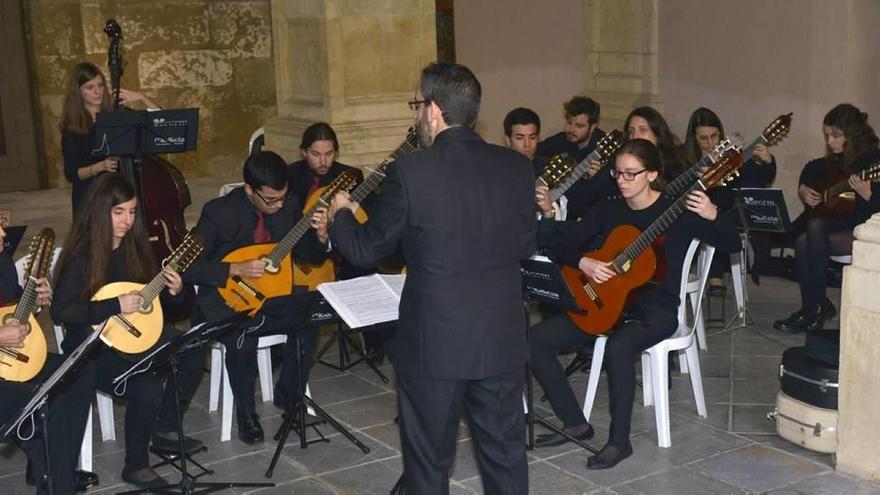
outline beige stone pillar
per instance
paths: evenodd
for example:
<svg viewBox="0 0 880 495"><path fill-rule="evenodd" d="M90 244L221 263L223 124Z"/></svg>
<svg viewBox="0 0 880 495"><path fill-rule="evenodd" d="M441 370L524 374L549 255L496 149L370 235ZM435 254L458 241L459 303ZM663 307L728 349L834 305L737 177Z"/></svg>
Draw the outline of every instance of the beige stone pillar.
<svg viewBox="0 0 880 495"><path fill-rule="evenodd" d="M880 418L880 301L877 290L880 285L880 212L855 229L855 240L853 248L853 264L844 268L841 310L841 334L839 420L839 445L837 453L837 469L845 473L874 481L880 480L880 428L877 423Z"/></svg>
<svg viewBox="0 0 880 495"><path fill-rule="evenodd" d="M657 0L584 0L585 68L585 87L583 93L599 102L601 106L600 126L606 130L622 127L624 119L635 106L650 105L662 111L662 103L659 96L658 71L659 21Z"/></svg>
<svg viewBox="0 0 880 495"><path fill-rule="evenodd" d="M332 125L340 140L340 161L361 166L377 163L402 141L413 116L406 103L413 97L420 69L436 58L435 0L271 0L278 114L266 122L266 145L290 161L301 158L298 148L303 130L312 123L324 120Z"/></svg>

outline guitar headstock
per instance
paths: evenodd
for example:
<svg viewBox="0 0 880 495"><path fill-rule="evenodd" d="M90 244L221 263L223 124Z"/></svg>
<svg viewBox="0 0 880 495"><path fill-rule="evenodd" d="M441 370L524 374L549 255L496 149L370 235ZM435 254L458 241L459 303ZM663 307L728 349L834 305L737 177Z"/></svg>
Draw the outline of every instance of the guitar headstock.
<svg viewBox="0 0 880 495"><path fill-rule="evenodd" d="M552 156L541 174L540 178L548 187L553 188L571 172L572 168L576 165L573 158L568 153L564 153Z"/></svg>
<svg viewBox="0 0 880 495"><path fill-rule="evenodd" d="M734 149L729 151L718 159L713 167L706 171L699 181L705 190L709 189L716 186L722 186L733 180L733 178L739 175L739 171L743 164L742 157L738 149Z"/></svg>
<svg viewBox="0 0 880 495"><path fill-rule="evenodd" d="M180 273L189 268L192 264L204 250L206 246L204 238L197 234L189 233L171 254L169 257L164 260L163 265L169 267L176 272Z"/></svg>
<svg viewBox="0 0 880 495"><path fill-rule="evenodd" d="M861 175L862 180L870 182L876 182L880 181L880 162L870 166L863 170L860 175Z"/></svg>
<svg viewBox="0 0 880 495"><path fill-rule="evenodd" d="M418 139L415 127L410 127L404 140L396 149L380 163L379 168L383 167L412 152L417 150L419 146Z"/></svg>
<svg viewBox="0 0 880 495"><path fill-rule="evenodd" d="M25 277L42 278L48 273L53 253L55 238L55 234L52 228L44 228L34 236L29 245L24 270Z"/></svg>
<svg viewBox="0 0 880 495"><path fill-rule="evenodd" d="M783 140L788 134L790 132L793 112L779 116L765 128L761 135L768 146L774 146Z"/></svg>
<svg viewBox="0 0 880 495"><path fill-rule="evenodd" d="M733 133L716 146L708 155L711 161L716 164L731 152L734 151L738 151L744 146L744 140L741 134L737 133Z"/></svg>
<svg viewBox="0 0 880 495"><path fill-rule="evenodd" d="M338 175L326 188L322 194L319 202L325 206L329 206L331 200L336 193L342 191L349 191L354 185L357 179L356 174L349 170L348 170Z"/></svg>
<svg viewBox="0 0 880 495"><path fill-rule="evenodd" d="M608 159L614 155L621 146L623 142L623 135L620 130L614 129L603 137L597 144L594 151L598 154L600 164L603 163Z"/></svg>

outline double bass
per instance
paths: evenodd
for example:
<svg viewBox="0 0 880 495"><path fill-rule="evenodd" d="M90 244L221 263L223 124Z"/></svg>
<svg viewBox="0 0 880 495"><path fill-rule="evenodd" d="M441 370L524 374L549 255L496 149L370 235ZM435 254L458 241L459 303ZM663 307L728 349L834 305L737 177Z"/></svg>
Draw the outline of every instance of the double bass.
<svg viewBox="0 0 880 495"><path fill-rule="evenodd" d="M184 211L192 202L189 188L181 171L168 161L158 156L142 154L134 157L130 156L122 157L119 163L119 172L134 184L139 198L140 206L137 212L143 216L144 224L147 228L151 246L158 260L166 260L181 243L187 234ZM121 28L115 19L108 19L103 30L111 40L108 52L108 63L113 91L113 111L123 111L120 93L123 70L122 50L121 46L123 37ZM166 321L176 322L189 318L196 298L192 287L187 287L185 302L174 308L166 308Z"/></svg>

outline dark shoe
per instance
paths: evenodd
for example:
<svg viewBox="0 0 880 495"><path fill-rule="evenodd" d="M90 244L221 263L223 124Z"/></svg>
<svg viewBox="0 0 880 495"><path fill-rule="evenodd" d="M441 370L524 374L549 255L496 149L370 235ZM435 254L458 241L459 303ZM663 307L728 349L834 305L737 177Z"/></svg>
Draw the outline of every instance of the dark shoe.
<svg viewBox="0 0 880 495"><path fill-rule="evenodd" d="M385 357L385 352L381 349L371 349L366 352L365 356L366 362L374 367L380 367L384 363Z"/></svg>
<svg viewBox="0 0 880 495"><path fill-rule="evenodd" d="M552 447L561 445L570 441L569 439L563 435L556 432L552 433L542 434L535 439L535 448ZM588 423L585 430L579 433L568 432L574 437L579 440L584 441L591 439L594 435L594 428Z"/></svg>
<svg viewBox="0 0 880 495"><path fill-rule="evenodd" d="M180 444L178 438L178 434L176 431L162 432L153 432L152 439L152 446L157 449L165 451L178 452L180 448ZM203 447L203 442L194 438L184 435L183 440L183 447L186 452L192 452Z"/></svg>
<svg viewBox="0 0 880 495"><path fill-rule="evenodd" d="M276 385L273 392L273 404L284 412L290 411L295 403L296 402L294 398L296 394L291 392L284 387Z"/></svg>
<svg viewBox="0 0 880 495"><path fill-rule="evenodd" d="M806 331L806 316L809 311L801 309L791 314L788 318L781 320L776 320L773 325L773 328L780 331L790 333L798 333Z"/></svg>
<svg viewBox="0 0 880 495"><path fill-rule="evenodd" d="M241 441L249 445L253 445L264 441L264 433L259 421L256 413L251 413L249 414L237 414L238 428L238 434Z"/></svg>
<svg viewBox="0 0 880 495"><path fill-rule="evenodd" d="M138 469L132 469L127 466L123 468L121 477L123 481L135 486L140 489L149 489L167 486L170 484L163 477L159 475L150 467Z"/></svg>
<svg viewBox="0 0 880 495"><path fill-rule="evenodd" d="M587 468L593 470L609 469L615 466L623 460L632 455L633 452L631 444L629 442L623 447L618 447L607 444L599 451L599 453L588 458L587 463Z"/></svg>
<svg viewBox="0 0 880 495"><path fill-rule="evenodd" d="M75 490L78 492L82 492L87 491L89 487L94 486L99 484L99 478L97 474L93 472L78 470L74 472Z"/></svg>
<svg viewBox="0 0 880 495"><path fill-rule="evenodd" d="M805 330L811 330L822 329L826 320L834 317L837 313L832 303L826 299L826 301L815 309L815 310L808 313L805 319Z"/></svg>

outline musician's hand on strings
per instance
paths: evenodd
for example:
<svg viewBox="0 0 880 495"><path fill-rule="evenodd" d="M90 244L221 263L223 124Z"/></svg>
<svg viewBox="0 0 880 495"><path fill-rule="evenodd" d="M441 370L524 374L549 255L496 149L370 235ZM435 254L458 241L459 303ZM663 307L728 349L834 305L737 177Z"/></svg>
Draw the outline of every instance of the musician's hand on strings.
<svg viewBox="0 0 880 495"><path fill-rule="evenodd" d="M535 187L535 200L542 213L543 217L549 219L555 217L555 209L550 198L549 191L549 187L545 185Z"/></svg>
<svg viewBox="0 0 880 495"><path fill-rule="evenodd" d="M119 164L119 157L111 156L94 165L97 168L101 170L99 171L115 172L118 170Z"/></svg>
<svg viewBox="0 0 880 495"><path fill-rule="evenodd" d="M123 88L124 89L120 89L120 103L124 105L141 104L146 108L157 109L160 107L141 93Z"/></svg>
<svg viewBox="0 0 880 495"><path fill-rule="evenodd" d="M163 282L171 295L175 296L181 292L183 284L180 274L168 267L165 267L162 272L163 278Z"/></svg>
<svg viewBox="0 0 880 495"><path fill-rule="evenodd" d="M762 163L766 164L771 163L773 158L767 146L763 144L757 144L754 149L753 155L753 159L758 163Z"/></svg>
<svg viewBox="0 0 880 495"><path fill-rule="evenodd" d="M584 179L588 179L592 177L601 169L602 165L600 161L594 160L590 160L583 176Z"/></svg>
<svg viewBox="0 0 880 495"><path fill-rule="evenodd" d="M118 296L118 299L120 307L120 312L123 314L128 314L133 313L139 309L142 303L142 297L138 294L125 294Z"/></svg>
<svg viewBox="0 0 880 495"><path fill-rule="evenodd" d="M264 274L266 266L265 262L261 260L251 260L247 261L230 264L229 276L241 276L251 278L259 278Z"/></svg>
<svg viewBox="0 0 880 495"><path fill-rule="evenodd" d="M323 207L320 207L315 209L310 219L310 225L315 231L320 242L326 244L329 238L328 229L328 220L327 209Z"/></svg>
<svg viewBox="0 0 880 495"><path fill-rule="evenodd" d="M20 324L15 319L11 319L1 325L0 328L0 346L7 347L19 348L23 347L25 337L29 334L29 326Z"/></svg>
<svg viewBox="0 0 880 495"><path fill-rule="evenodd" d="M350 209L355 214L360 206L358 202L351 201L349 194L343 190L335 194L331 201L331 205L328 214L328 219L332 222L337 212L344 208Z"/></svg>
<svg viewBox="0 0 880 495"><path fill-rule="evenodd" d="M701 191L692 191L688 196L686 200L686 205L687 209L697 214L703 218L710 221L714 221L717 216L717 208L711 201L705 193Z"/></svg>
<svg viewBox="0 0 880 495"><path fill-rule="evenodd" d="M803 184L801 184L798 189L798 195L802 202L808 206L814 207L821 203L822 198L818 192L811 188Z"/></svg>
<svg viewBox="0 0 880 495"><path fill-rule="evenodd" d="M38 306L46 306L50 304L52 299L52 290L47 279L45 278L41 278L36 280L36 302Z"/></svg>
<svg viewBox="0 0 880 495"><path fill-rule="evenodd" d="M603 262L587 257L582 257L577 267L586 275L596 282L601 284L609 280L617 274L611 266L611 262Z"/></svg>
<svg viewBox="0 0 880 495"><path fill-rule="evenodd" d="M865 181L861 179L857 174L851 174L848 180L850 187L866 201L870 201L872 195L871 184L869 181Z"/></svg>

